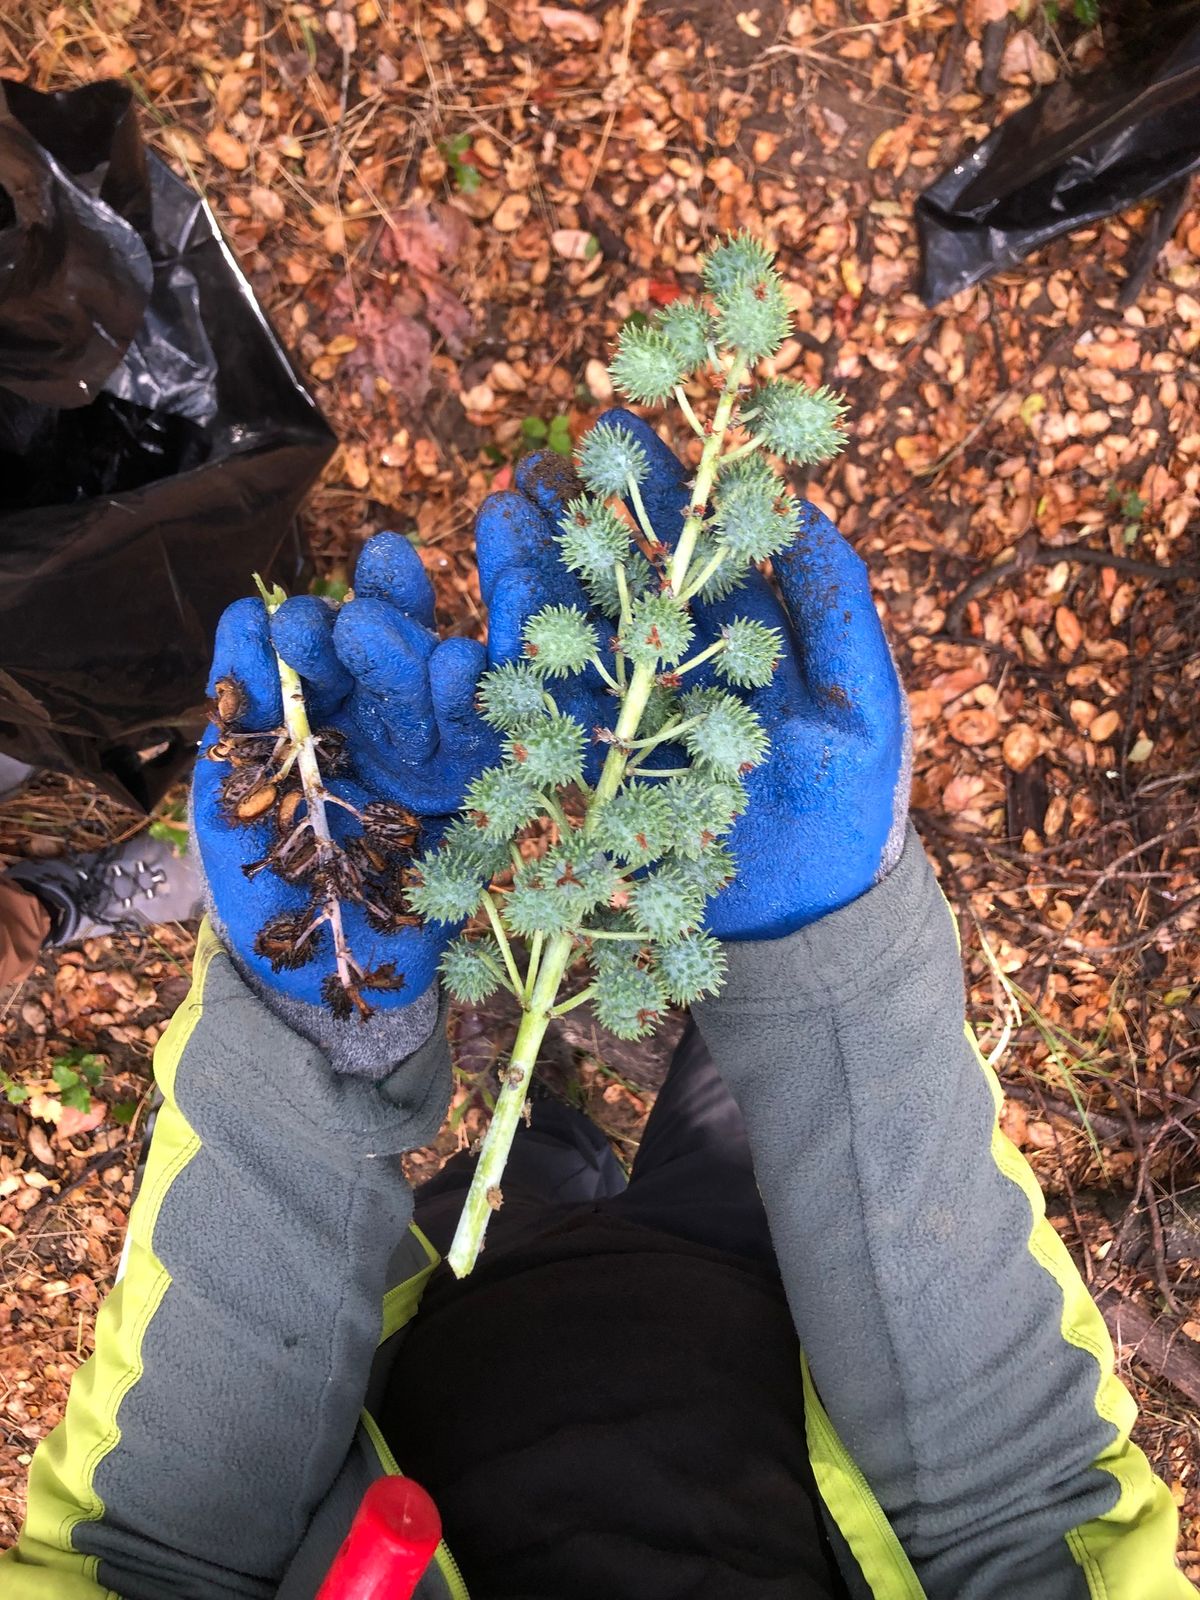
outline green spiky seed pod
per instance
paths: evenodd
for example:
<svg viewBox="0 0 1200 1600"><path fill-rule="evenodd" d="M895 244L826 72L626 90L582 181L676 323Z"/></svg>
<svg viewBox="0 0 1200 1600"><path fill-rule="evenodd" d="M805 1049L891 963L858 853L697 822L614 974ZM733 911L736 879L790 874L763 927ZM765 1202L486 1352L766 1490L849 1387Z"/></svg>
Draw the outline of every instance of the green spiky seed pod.
<svg viewBox="0 0 1200 1600"><path fill-rule="evenodd" d="M439 851L423 858L416 864L421 881L410 883L406 889L406 897L413 911L431 921L447 924L461 923L474 912L480 902L482 879L469 860L447 851Z"/></svg>
<svg viewBox="0 0 1200 1600"><path fill-rule="evenodd" d="M747 618L737 618L720 630L726 647L717 657L714 664L715 672L727 682L743 688L762 687L771 682L783 648L783 641L778 631Z"/></svg>
<svg viewBox="0 0 1200 1600"><path fill-rule="evenodd" d="M578 927L587 915L599 906L607 906L621 881L620 871L599 849L584 847L580 841L568 840L541 859L541 872L571 906L570 926Z"/></svg>
<svg viewBox="0 0 1200 1600"><path fill-rule="evenodd" d="M825 386L815 390L785 378L776 378L766 383L754 394L747 422L767 449L790 463L808 466L832 458L842 450L846 438L840 422L847 409L845 399Z"/></svg>
<svg viewBox="0 0 1200 1600"><path fill-rule="evenodd" d="M678 299L658 314L654 325L674 348L686 373L692 374L709 361L709 347L714 337L713 321L706 309L693 300Z"/></svg>
<svg viewBox="0 0 1200 1600"><path fill-rule="evenodd" d="M736 561L755 563L767 559L790 544L795 536L799 508L777 476L760 456L751 455L731 463L720 472L714 501L713 523Z"/></svg>
<svg viewBox="0 0 1200 1600"><path fill-rule="evenodd" d="M585 735L579 723L572 716L551 716L519 732L505 742L506 754L527 780L538 788L565 786L578 781L582 775Z"/></svg>
<svg viewBox="0 0 1200 1600"><path fill-rule="evenodd" d="M616 387L633 401L644 404L661 403L684 377L688 370L675 344L656 328L630 325L622 329L617 351L609 367L610 374Z"/></svg>
<svg viewBox="0 0 1200 1600"><path fill-rule="evenodd" d="M791 330L792 314L779 277L771 271L758 279L741 282L719 298L716 325L718 341L722 347L737 350L750 364L775 353Z"/></svg>
<svg viewBox="0 0 1200 1600"><path fill-rule="evenodd" d="M580 671L597 651L597 639L594 627L585 614L577 608L564 605L555 605L544 608L528 620L523 631L524 650L527 661L542 676L556 678Z"/></svg>
<svg viewBox="0 0 1200 1600"><path fill-rule="evenodd" d="M659 943L666 944L682 937L696 926L703 910L704 898L696 886L677 870L674 864L667 864L636 881L630 888L630 913L636 925Z"/></svg>
<svg viewBox="0 0 1200 1600"><path fill-rule="evenodd" d="M690 859L681 859L674 862L675 869L687 883L694 886L706 900L719 892L731 882L735 874L736 866L733 856L725 846L719 843L710 845L699 855Z"/></svg>
<svg viewBox="0 0 1200 1600"><path fill-rule="evenodd" d="M773 252L763 241L743 230L735 234L709 252L703 262L703 280L705 287L718 301L745 280L759 280L772 269L774 258Z"/></svg>
<svg viewBox="0 0 1200 1600"><path fill-rule="evenodd" d="M672 812L659 783L634 781L618 792L612 801L595 818L593 836L597 845L619 860L631 866L641 866L661 856L671 845L674 836Z"/></svg>
<svg viewBox="0 0 1200 1600"><path fill-rule="evenodd" d="M559 548L565 565L582 577L612 580L615 563L628 561L632 549L629 528L605 501L595 496L585 495L571 500L560 520Z"/></svg>
<svg viewBox="0 0 1200 1600"><path fill-rule="evenodd" d="M687 612L667 595L648 594L639 598L632 603L630 623L622 636L621 647L635 665L646 665L655 669L660 663L670 667L683 658L694 635L694 626Z"/></svg>
<svg viewBox="0 0 1200 1600"><path fill-rule="evenodd" d="M534 667L529 662L507 662L482 676L479 681L476 707L487 724L501 731L512 732L548 715L543 684Z"/></svg>
<svg viewBox="0 0 1200 1600"><path fill-rule="evenodd" d="M702 765L721 776L736 777L761 762L768 752L769 742L759 719L745 704L730 693L715 688L689 691L683 697L684 716L700 719L681 736L689 752Z"/></svg>
<svg viewBox="0 0 1200 1600"><path fill-rule="evenodd" d="M673 944L662 946L657 952L657 974L672 1001L678 1004L689 1004L705 993L715 993L721 986L727 961L718 941L707 933L695 933Z"/></svg>
<svg viewBox="0 0 1200 1600"><path fill-rule="evenodd" d="M668 1008L668 999L665 988L656 975L629 962L606 967L596 975L593 1005L596 1017L601 1025L620 1038L630 1040L641 1038L652 1032L661 1016Z"/></svg>
<svg viewBox="0 0 1200 1600"><path fill-rule="evenodd" d="M574 925L574 909L568 898L562 895L551 879L541 871L541 861L518 875L504 903L504 921L509 930L526 939L539 932L550 937L566 931Z"/></svg>
<svg viewBox="0 0 1200 1600"><path fill-rule="evenodd" d="M685 776L670 779L661 784L659 792L670 811L672 822L672 847L686 857L698 857L715 839L729 831L737 817L745 808L746 798L740 783L718 778L708 773L693 772Z"/></svg>
<svg viewBox="0 0 1200 1600"><path fill-rule="evenodd" d="M440 970L447 986L454 997L465 1004L476 1004L490 997L500 985L501 954L491 937L477 942L461 937L448 946L441 959Z"/></svg>
<svg viewBox="0 0 1200 1600"><path fill-rule="evenodd" d="M614 424L598 424L585 437L577 458L580 475L588 488L600 496L625 495L631 480L640 486L648 474L649 462L644 448L628 429Z"/></svg>
<svg viewBox="0 0 1200 1600"><path fill-rule="evenodd" d="M507 869L510 859L508 839L487 838L472 819L465 817L455 820L445 832L439 853L451 859L464 870L477 873L481 881L487 881Z"/></svg>
<svg viewBox="0 0 1200 1600"><path fill-rule="evenodd" d="M464 799L464 805L470 819L485 839L506 841L533 819L540 809L540 800L537 790L520 770L508 765L500 765L486 770L469 786Z"/></svg>

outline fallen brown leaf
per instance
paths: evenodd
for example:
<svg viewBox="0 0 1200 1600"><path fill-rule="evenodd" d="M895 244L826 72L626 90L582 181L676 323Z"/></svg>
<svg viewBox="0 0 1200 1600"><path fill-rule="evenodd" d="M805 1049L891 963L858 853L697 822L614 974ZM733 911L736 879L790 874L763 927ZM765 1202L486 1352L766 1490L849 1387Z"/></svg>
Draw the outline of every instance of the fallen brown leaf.
<svg viewBox="0 0 1200 1600"><path fill-rule="evenodd" d="M1017 723L1012 726L1005 735L1002 748L1006 765L1014 771L1023 772L1039 754L1041 747L1041 742L1035 730L1023 723Z"/></svg>
<svg viewBox="0 0 1200 1600"><path fill-rule="evenodd" d="M209 131L205 142L208 149L222 165L236 172L244 171L249 161L249 153L242 142L223 128L217 127Z"/></svg>
<svg viewBox="0 0 1200 1600"><path fill-rule="evenodd" d="M999 733L999 723L995 712L988 708L966 708L947 718L947 730L954 739L963 744L971 746L980 746L991 742Z"/></svg>
<svg viewBox="0 0 1200 1600"><path fill-rule="evenodd" d="M598 19L586 13L565 8L544 6L538 8L538 16L545 28L552 33L576 43L597 43L602 35L602 28Z"/></svg>
<svg viewBox="0 0 1200 1600"><path fill-rule="evenodd" d="M1062 644L1070 651L1077 651L1082 643L1083 637L1082 627L1075 613L1067 606L1058 606L1055 612L1055 629Z"/></svg>

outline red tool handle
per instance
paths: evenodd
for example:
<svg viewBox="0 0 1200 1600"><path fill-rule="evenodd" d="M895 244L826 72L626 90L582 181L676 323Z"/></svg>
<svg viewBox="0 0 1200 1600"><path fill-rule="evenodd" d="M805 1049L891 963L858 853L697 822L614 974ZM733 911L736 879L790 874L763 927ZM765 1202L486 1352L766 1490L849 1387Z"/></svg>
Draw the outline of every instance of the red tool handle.
<svg viewBox="0 0 1200 1600"><path fill-rule="evenodd" d="M425 1572L441 1539L440 1515L432 1499L414 1480L397 1475L376 1480L365 1494L346 1539L331 1566L315 1600L410 1600L421 1577Z"/></svg>

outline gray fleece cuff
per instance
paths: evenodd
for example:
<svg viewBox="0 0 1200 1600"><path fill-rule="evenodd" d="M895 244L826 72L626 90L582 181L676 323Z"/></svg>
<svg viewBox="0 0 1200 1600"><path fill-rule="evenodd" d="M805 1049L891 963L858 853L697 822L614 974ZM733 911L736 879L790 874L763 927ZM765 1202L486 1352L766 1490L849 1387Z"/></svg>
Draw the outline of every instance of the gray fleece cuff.
<svg viewBox="0 0 1200 1600"><path fill-rule="evenodd" d="M736 1007L739 1015L774 1015L844 1002L868 989L883 968L902 958L938 907L946 914L941 892L918 835L909 822L899 859L888 875L858 899L784 938L724 943L727 975L719 996L692 1004L698 1025L728 1006Z"/></svg>
<svg viewBox="0 0 1200 1600"><path fill-rule="evenodd" d="M339 1022L327 1009L287 997L269 987L239 958L210 902L208 912L213 928L242 980L261 1002L290 1029L319 1048L335 1072L376 1081L383 1080L428 1040L439 1021L439 992L435 984L404 1008L376 1011L366 1021L356 1017Z"/></svg>

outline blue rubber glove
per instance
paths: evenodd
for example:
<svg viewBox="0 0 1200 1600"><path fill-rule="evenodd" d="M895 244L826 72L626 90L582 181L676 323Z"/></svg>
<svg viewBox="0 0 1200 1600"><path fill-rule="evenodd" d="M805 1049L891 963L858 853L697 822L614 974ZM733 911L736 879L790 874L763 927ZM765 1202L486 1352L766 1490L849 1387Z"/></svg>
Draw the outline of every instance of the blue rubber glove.
<svg viewBox="0 0 1200 1600"><path fill-rule="evenodd" d="M874 605L864 564L823 514L805 504L794 544L773 563L783 605L764 576L753 571L744 586L717 604L694 604L696 654L734 617L747 616L779 631L786 647L771 685L742 695L761 717L771 740L771 754L747 779L749 804L727 841L739 868L734 882L710 902L705 924L720 939L783 937L859 897L894 866L904 845L911 770L911 748L906 704ZM667 547L675 545L688 505L688 473L646 422L616 408L599 420L628 428L646 449L651 471L641 493L656 534ZM527 579L535 592L549 588L559 558L551 540L528 543ZM689 687L719 682L705 665L688 676ZM516 655L520 639L504 638L504 648Z"/></svg>
<svg viewBox="0 0 1200 1600"><path fill-rule="evenodd" d="M355 571L355 601L338 611L310 595L289 599L269 621L261 600L247 598L230 605L219 623L209 693L215 695L221 679L238 681L245 701L235 724L242 731L273 730L283 721L280 685L272 646L301 675L313 730L332 729L343 738L350 774L326 785L361 811L374 800L399 804L423 820L418 850L436 842L472 779L500 756L498 738L479 718L474 705L477 681L489 662L484 645L458 637L440 642L432 629L435 596L419 557L406 538L385 532L366 544ZM267 869L248 877L245 868L265 855L276 835L274 821L231 824L220 800L229 765L203 758L218 736L210 727L197 764L193 789L193 827L221 935L261 987L292 1001L320 1007L321 989L333 965L327 929L320 957L299 968L278 970L254 947L263 925L283 912L300 912L308 893ZM371 926L363 906L342 902L350 951L367 968L389 963L404 977L402 987L370 991L370 1004L379 1012L397 1011L419 998L434 981L440 954L455 931L442 925L408 926L384 935ZM332 834L343 843L361 831L351 813L334 804L328 808Z"/></svg>

